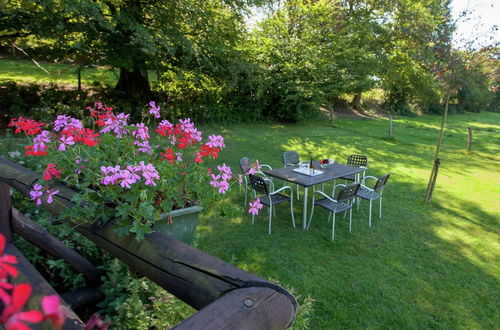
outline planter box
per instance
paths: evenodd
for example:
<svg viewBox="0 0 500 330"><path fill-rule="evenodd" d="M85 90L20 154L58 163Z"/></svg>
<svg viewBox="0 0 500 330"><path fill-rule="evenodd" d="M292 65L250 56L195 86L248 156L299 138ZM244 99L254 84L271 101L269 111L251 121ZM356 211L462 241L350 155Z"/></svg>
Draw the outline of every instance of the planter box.
<svg viewBox="0 0 500 330"><path fill-rule="evenodd" d="M170 213L161 215L160 221L156 222L153 228L154 230L173 237L187 244L191 244L193 240L196 228L199 218L199 214L203 208L196 206L194 206L172 211ZM172 223L168 223L169 216L171 215Z"/></svg>

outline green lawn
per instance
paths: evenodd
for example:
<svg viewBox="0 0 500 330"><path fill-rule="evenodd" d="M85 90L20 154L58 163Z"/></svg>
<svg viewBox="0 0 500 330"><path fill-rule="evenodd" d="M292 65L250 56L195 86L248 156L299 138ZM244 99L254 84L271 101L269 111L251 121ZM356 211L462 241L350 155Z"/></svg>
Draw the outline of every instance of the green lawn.
<svg viewBox="0 0 500 330"><path fill-rule="evenodd" d="M280 206L271 237L267 233L267 209L258 217L255 225L250 225L250 216L233 205L242 205L243 195L240 191L228 197L222 217L219 210L211 210L199 229L200 248L262 277L275 280L304 297L309 295L315 300L310 321L310 329L346 328L498 328L500 321L498 310L500 286L499 251L500 185L500 114L485 113L450 116L442 150L442 163L432 205L423 205L423 198L431 168L441 117L429 116L395 120L395 140L386 139L388 122L384 120L339 120L333 129L320 122L298 125L261 124L232 126L222 129L228 146L219 159L232 165L236 173L239 157L247 156L279 168L281 164L281 152L296 149L305 160L311 154L318 158L330 157L341 163L352 153L366 154L369 159L368 175L392 174L386 189L382 221L375 217L371 228L367 227L368 203L364 202L360 211L353 215L353 232L349 233L347 220L337 222L335 241L331 241L331 226L324 211L318 212L309 231L303 231L300 225L293 229L287 205ZM467 125L475 128L473 153L466 152ZM300 224L303 206L299 202L295 213Z"/></svg>
<svg viewBox="0 0 500 330"><path fill-rule="evenodd" d="M296 203L297 228L292 228L288 206L279 206L273 224L273 235L267 235L267 212L258 216L254 225L250 224L250 216L243 208L243 193L236 186L222 203L207 210L197 232L197 247L259 276L276 281L303 297L309 296L315 300L309 318L310 329L353 328L498 328L500 321L498 310L500 286L499 249L500 187L500 115L491 113L450 116L442 150L442 163L432 205L423 204L424 193L430 173L441 117L431 116L395 120L394 139L387 139L387 119L364 120L345 119L336 121L336 127L332 128L321 122L287 125L265 123L203 128L206 133L223 133L228 148L222 152L216 163L226 162L238 173L238 159L247 156L278 168L281 164L281 153L286 150L296 150L306 160L310 154L317 158L332 158L342 163L350 153L366 154L369 159L368 175L380 175L390 172L391 177L385 191L383 219L373 218L372 228L368 227L368 204L364 202L360 211L353 214L353 232L348 233L348 221L341 219L337 222L335 240L331 241L331 226L324 211L319 211L309 231L301 229L302 203ZM466 152L467 126L475 127L473 152ZM13 146L11 139L1 138L0 143L1 154L20 149ZM374 216L379 209L375 205Z"/></svg>
<svg viewBox="0 0 500 330"><path fill-rule="evenodd" d="M0 81L13 81L21 83L49 83L68 84L77 85L77 66L59 63L38 62L48 73L39 68L31 60L13 60L4 58L0 60ZM87 85L92 85L96 82L107 85L113 85L117 82L119 72L102 67L96 68L85 68L81 73L82 84Z"/></svg>

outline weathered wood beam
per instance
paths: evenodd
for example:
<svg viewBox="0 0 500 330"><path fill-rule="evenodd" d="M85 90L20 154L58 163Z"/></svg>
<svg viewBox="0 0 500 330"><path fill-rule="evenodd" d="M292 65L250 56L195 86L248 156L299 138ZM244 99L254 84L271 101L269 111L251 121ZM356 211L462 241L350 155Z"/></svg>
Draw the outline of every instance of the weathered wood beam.
<svg viewBox="0 0 500 330"><path fill-rule="evenodd" d="M276 291L265 287L252 287L233 290L204 308L189 318L183 321L173 328L177 330L192 329L217 330L222 329L237 329L241 330L260 329L282 329L286 328L293 317L293 311L286 308L287 302L287 298L283 295L278 294Z"/></svg>
<svg viewBox="0 0 500 330"><path fill-rule="evenodd" d="M67 303L72 309L79 309L80 307L84 307L97 302L103 300L105 296L99 287L87 287L71 292L63 293L61 296Z"/></svg>
<svg viewBox="0 0 500 330"><path fill-rule="evenodd" d="M0 233L3 234L6 239L6 242L10 242L12 239L11 216L11 204L10 191L10 187L4 183L0 182Z"/></svg>
<svg viewBox="0 0 500 330"><path fill-rule="evenodd" d="M30 219L14 208L12 208L12 227L13 231L21 236L34 245L56 258L63 259L68 262L70 266L78 272L83 274L89 284L99 285L101 283L100 278L103 274L94 266L88 261L76 252L54 237L46 230L38 225Z"/></svg>
<svg viewBox="0 0 500 330"><path fill-rule="evenodd" d="M15 246L11 244L6 244L5 253L17 256L18 262L17 267L19 271L18 277L12 279L12 283L18 284L21 283L30 283L32 287L32 293L24 309L27 310L33 310L31 309L41 310L41 301L44 296L53 295L57 295L53 288L47 283L43 277L31 264ZM62 329L69 330L84 329L84 324L65 302L61 299L62 304L66 307L67 313L67 317ZM32 329L44 329L48 328L46 322L43 324L30 324Z"/></svg>
<svg viewBox="0 0 500 330"><path fill-rule="evenodd" d="M195 308L200 309L208 305L232 290L254 286L267 287L286 298L286 303L283 307L291 312L286 314L291 316L289 321L291 325L297 307L297 303L294 297L284 289L254 275L243 271L230 264L183 243L169 236L156 232L146 235L145 239L139 242L132 235L118 236L114 230L112 222L100 227L86 223L79 224L70 223L78 231L109 253L126 263L133 271L137 271L146 276L179 298ZM37 181L38 175L32 171L10 161L0 157L0 180L10 185L28 197L31 188ZM63 184L54 187L61 192L56 196L57 202L42 205L54 215L60 214L64 207L82 207L71 202L71 197L75 192Z"/></svg>

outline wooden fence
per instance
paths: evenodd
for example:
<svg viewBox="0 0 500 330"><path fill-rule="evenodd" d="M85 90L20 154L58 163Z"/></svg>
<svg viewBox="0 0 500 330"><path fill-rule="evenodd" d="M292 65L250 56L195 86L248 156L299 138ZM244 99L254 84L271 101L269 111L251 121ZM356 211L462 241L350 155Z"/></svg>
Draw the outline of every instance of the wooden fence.
<svg viewBox="0 0 500 330"><path fill-rule="evenodd" d="M88 238L105 251L128 265L130 269L147 277L199 311L175 327L181 329L285 329L293 323L297 308L296 298L284 289L276 285L168 236L156 232L146 235L145 239L139 242L132 236L119 236L112 230L113 222L101 226L90 224L73 224L76 230ZM32 243L53 256L64 259L76 270L84 275L88 286L78 291L60 295L67 305L74 308L103 296L99 290L100 272L93 265L11 206L9 186L27 196L39 177L36 173L6 159L0 157L0 231L6 238L8 242L5 253L16 255L19 260L20 277L17 281L30 282L34 289L29 307L36 308L41 296L55 294L55 291L12 243L12 232L17 233ZM56 216L66 207L83 207L70 201L75 192L63 184L54 187L60 191L56 198L57 202L41 205ZM83 323L74 312L70 311L69 317L63 329L83 329Z"/></svg>

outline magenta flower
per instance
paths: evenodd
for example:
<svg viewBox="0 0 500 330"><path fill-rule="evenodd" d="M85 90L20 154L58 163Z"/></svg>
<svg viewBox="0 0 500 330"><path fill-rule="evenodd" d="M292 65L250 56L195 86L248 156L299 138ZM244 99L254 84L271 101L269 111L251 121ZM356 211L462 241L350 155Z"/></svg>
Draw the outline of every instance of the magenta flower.
<svg viewBox="0 0 500 330"><path fill-rule="evenodd" d="M139 123L141 124L137 124L131 125L138 128L132 132L132 136L136 139L145 140L149 140L149 132L148 127L143 123Z"/></svg>
<svg viewBox="0 0 500 330"><path fill-rule="evenodd" d="M65 151L66 149L66 145L73 145L75 144L73 136L68 136L62 135L60 138L61 143L59 147L58 148L59 151Z"/></svg>
<svg viewBox="0 0 500 330"><path fill-rule="evenodd" d="M160 112L160 107L156 105L155 101L152 101L149 103L150 107L149 113L153 115L157 119L161 117Z"/></svg>
<svg viewBox="0 0 500 330"><path fill-rule="evenodd" d="M136 183L137 181L136 177L138 177L137 175L132 173L128 170L121 170L118 174L118 179L120 182L120 186L122 186L124 188L131 188L131 186L129 185Z"/></svg>
<svg viewBox="0 0 500 330"><path fill-rule="evenodd" d="M217 166L217 168L221 173L223 182L224 181L226 181L232 178L232 172L230 167L225 164L224 164L220 166Z"/></svg>
<svg viewBox="0 0 500 330"><path fill-rule="evenodd" d="M101 183L105 185L114 184L120 177L119 173L120 169L120 165L113 166L115 167L110 166L106 167L107 166L101 166L101 172L102 172L104 176L102 180L101 179Z"/></svg>
<svg viewBox="0 0 500 330"><path fill-rule="evenodd" d="M159 180L160 178L159 174L154 165L150 163L146 165L142 160L137 168L141 168L140 169L145 180L145 185L147 185L156 186L156 182L153 180Z"/></svg>
<svg viewBox="0 0 500 330"><path fill-rule="evenodd" d="M40 206L42 203L41 196L42 198L43 192L42 190L43 188L44 187L37 183L33 186L33 190L30 191L31 200L35 200L37 206Z"/></svg>
<svg viewBox="0 0 500 330"><path fill-rule="evenodd" d="M54 191L49 188L47 188L46 191L47 199L47 203L49 204L53 202L53 196L59 193L59 190L54 190Z"/></svg>
<svg viewBox="0 0 500 330"><path fill-rule="evenodd" d="M252 214L253 215L257 215L262 208L263 208L263 204L261 203L259 197L252 202L249 203L249 208L248 213Z"/></svg>
<svg viewBox="0 0 500 330"><path fill-rule="evenodd" d="M141 142L137 140L135 142L134 140L134 145L140 146L139 147L136 152L141 152L151 154L152 150L152 147L150 146L148 141L145 141Z"/></svg>
<svg viewBox="0 0 500 330"><path fill-rule="evenodd" d="M221 149L225 148L224 139L222 136L218 135L209 135L209 142L206 143L207 146L212 147L217 147Z"/></svg>
<svg viewBox="0 0 500 330"><path fill-rule="evenodd" d="M50 133L45 130L43 131L37 135L35 137L33 141L34 145L33 146L33 151L36 152L44 151L47 148L46 143L50 143Z"/></svg>
<svg viewBox="0 0 500 330"><path fill-rule="evenodd" d="M101 133L114 132L115 136L119 138L120 138L127 134L126 126L130 115L128 114L121 113L116 116L115 115L111 115L106 118L104 122L104 128L100 131Z"/></svg>
<svg viewBox="0 0 500 330"><path fill-rule="evenodd" d="M58 115L55 121L54 122L54 131L64 130L66 128L75 128L82 129L83 127L81 121L75 118L70 117L66 115Z"/></svg>
<svg viewBox="0 0 500 330"><path fill-rule="evenodd" d="M202 133L195 128L194 124L189 117L185 119L180 119L179 121L181 125L181 129L186 132L189 133L191 139L200 142L202 139L201 135Z"/></svg>
<svg viewBox="0 0 500 330"><path fill-rule="evenodd" d="M219 187L218 192L222 194L226 194L225 193L229 188L229 183L226 181L220 181L218 185Z"/></svg>

